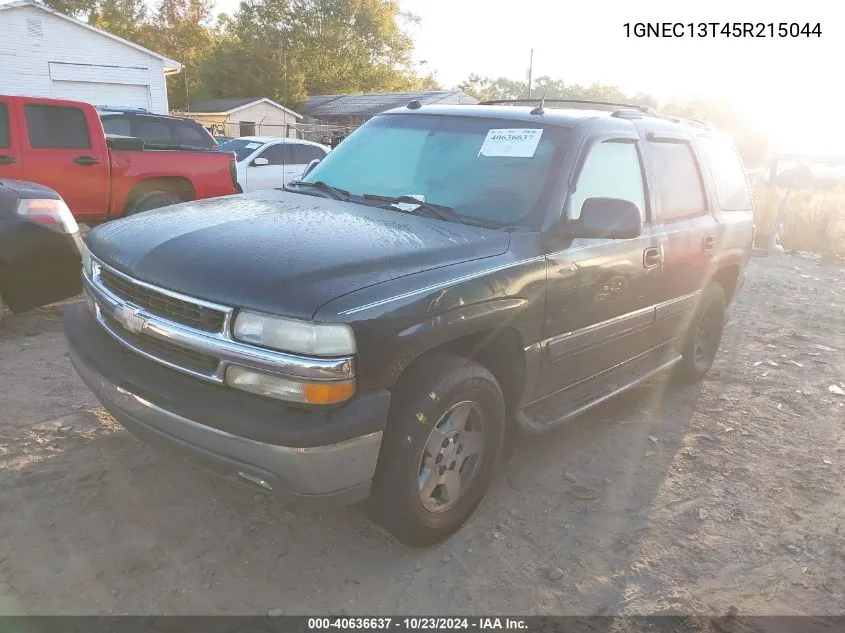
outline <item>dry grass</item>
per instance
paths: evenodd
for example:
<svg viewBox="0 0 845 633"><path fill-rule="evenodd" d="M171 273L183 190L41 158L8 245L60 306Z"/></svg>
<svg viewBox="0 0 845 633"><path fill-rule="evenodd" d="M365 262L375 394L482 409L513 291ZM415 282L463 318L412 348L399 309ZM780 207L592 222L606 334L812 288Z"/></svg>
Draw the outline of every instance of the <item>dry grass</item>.
<svg viewBox="0 0 845 633"><path fill-rule="evenodd" d="M785 249L837 255L845 255L845 185L836 188L820 191L791 191L787 202L783 231L779 240ZM764 247L772 230L779 207L785 193L784 189L758 185L753 190L755 206L755 221L757 228L757 246Z"/></svg>

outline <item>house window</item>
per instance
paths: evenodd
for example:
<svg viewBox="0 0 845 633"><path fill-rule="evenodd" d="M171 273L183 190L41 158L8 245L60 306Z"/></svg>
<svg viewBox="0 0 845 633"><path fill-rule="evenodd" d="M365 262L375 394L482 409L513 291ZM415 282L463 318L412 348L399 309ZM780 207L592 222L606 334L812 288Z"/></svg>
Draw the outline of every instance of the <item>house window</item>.
<svg viewBox="0 0 845 633"><path fill-rule="evenodd" d="M239 136L255 136L256 126L255 122L245 121L240 121L239 126Z"/></svg>

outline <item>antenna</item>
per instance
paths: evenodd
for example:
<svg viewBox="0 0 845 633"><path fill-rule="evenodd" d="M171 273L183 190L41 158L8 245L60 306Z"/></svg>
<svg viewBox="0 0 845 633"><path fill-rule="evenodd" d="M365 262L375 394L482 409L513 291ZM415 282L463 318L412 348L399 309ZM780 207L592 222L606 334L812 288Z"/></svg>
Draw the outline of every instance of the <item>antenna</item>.
<svg viewBox="0 0 845 633"><path fill-rule="evenodd" d="M535 108L530 111L530 115L544 115L545 92L542 97L540 104Z"/></svg>

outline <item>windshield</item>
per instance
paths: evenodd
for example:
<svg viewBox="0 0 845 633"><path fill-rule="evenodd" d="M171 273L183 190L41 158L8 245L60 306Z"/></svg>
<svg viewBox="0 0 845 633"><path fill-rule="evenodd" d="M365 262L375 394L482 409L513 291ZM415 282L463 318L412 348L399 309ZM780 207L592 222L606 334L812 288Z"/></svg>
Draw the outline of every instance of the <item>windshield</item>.
<svg viewBox="0 0 845 633"><path fill-rule="evenodd" d="M449 207L459 215L502 224L513 224L526 217L545 197L550 174L557 150L562 147L567 130L559 127L499 119L426 115L385 115L372 119L353 133L328 155L303 181L311 183L320 182L356 195L368 194L387 197L422 196L425 202Z"/></svg>
<svg viewBox="0 0 845 633"><path fill-rule="evenodd" d="M237 162L242 162L264 144L262 142L246 139L232 139L221 144L217 147L220 151L233 152L235 153Z"/></svg>

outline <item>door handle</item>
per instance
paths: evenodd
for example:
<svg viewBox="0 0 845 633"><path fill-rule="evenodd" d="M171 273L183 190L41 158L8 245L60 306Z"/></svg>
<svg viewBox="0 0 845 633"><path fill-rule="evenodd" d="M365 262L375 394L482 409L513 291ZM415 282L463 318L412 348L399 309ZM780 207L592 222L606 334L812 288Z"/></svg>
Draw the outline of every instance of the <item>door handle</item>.
<svg viewBox="0 0 845 633"><path fill-rule="evenodd" d="M644 268L649 269L657 267L661 264L662 260L661 250L657 247L651 247L645 249L643 253L643 264Z"/></svg>
<svg viewBox="0 0 845 633"><path fill-rule="evenodd" d="M713 250L715 245L715 236L711 235L708 235L703 237L702 244L702 248L704 252L709 252Z"/></svg>
<svg viewBox="0 0 845 633"><path fill-rule="evenodd" d="M11 156L7 155L0 155L0 165L9 165L17 163L17 159Z"/></svg>
<svg viewBox="0 0 845 633"><path fill-rule="evenodd" d="M90 166L94 165L99 164L100 161L90 156L79 156L72 161L78 165L85 166Z"/></svg>

